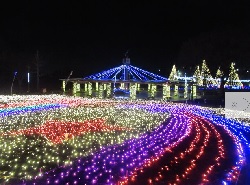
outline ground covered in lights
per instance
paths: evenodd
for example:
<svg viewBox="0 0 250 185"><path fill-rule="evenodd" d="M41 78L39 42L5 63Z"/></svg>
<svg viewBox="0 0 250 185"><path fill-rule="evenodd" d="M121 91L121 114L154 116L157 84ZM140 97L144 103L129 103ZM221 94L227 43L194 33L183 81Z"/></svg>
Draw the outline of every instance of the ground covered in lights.
<svg viewBox="0 0 250 185"><path fill-rule="evenodd" d="M95 184L99 185L114 184L192 184L219 184L248 184L250 177L249 173L250 169L250 131L249 120L239 119L227 119L223 113L223 109L215 109L183 104L177 104L161 101L144 101L88 99L55 95L46 95L42 96L0 96L0 184L81 184Z"/></svg>

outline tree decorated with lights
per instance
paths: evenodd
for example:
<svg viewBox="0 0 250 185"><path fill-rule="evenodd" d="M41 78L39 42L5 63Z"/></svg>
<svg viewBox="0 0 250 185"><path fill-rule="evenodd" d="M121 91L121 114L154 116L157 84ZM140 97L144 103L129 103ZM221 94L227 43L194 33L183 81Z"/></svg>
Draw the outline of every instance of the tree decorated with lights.
<svg viewBox="0 0 250 185"><path fill-rule="evenodd" d="M218 84L219 86L221 82L221 78L223 75L224 74L223 71L220 70L220 66L217 70L215 78L217 86Z"/></svg>
<svg viewBox="0 0 250 185"><path fill-rule="evenodd" d="M201 77L203 81L203 85L205 85L214 84L210 71L207 65L205 60L203 60L201 70Z"/></svg>
<svg viewBox="0 0 250 185"><path fill-rule="evenodd" d="M171 72L169 76L169 80L172 81L177 81L178 80L177 76L177 72L176 67L177 66L173 65Z"/></svg>
<svg viewBox="0 0 250 185"><path fill-rule="evenodd" d="M199 67L197 64L196 69L193 76L195 81L199 87L200 86L204 84L203 83L201 76L201 72Z"/></svg>
<svg viewBox="0 0 250 185"><path fill-rule="evenodd" d="M243 85L240 81L238 74L236 71L235 67L235 63L233 61L230 66L229 72L229 76L227 81L226 84L226 85L233 86L241 86Z"/></svg>
<svg viewBox="0 0 250 185"><path fill-rule="evenodd" d="M171 82L173 82L176 81L174 82L178 81L178 73L176 69L176 67L177 66L173 65L171 72L169 76L169 81ZM174 86L174 96L178 96L178 86L176 83ZM170 92L170 87L167 87L167 91L168 97Z"/></svg>

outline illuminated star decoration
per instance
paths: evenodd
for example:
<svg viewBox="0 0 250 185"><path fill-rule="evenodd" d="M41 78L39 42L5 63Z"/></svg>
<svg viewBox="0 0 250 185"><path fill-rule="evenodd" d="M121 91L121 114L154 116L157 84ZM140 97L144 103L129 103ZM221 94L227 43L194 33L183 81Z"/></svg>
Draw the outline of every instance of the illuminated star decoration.
<svg viewBox="0 0 250 185"><path fill-rule="evenodd" d="M33 127L26 129L22 129L17 131L13 131L9 133L5 133L2 135L8 135L12 136L21 135L41 135L47 139L54 144L57 144L62 143L63 140L67 140L70 139L87 132L104 132L113 131L120 130L118 131L126 130L130 130L130 129L123 127L119 127L105 124L105 120L101 119L96 119L94 120L88 120L84 122L71 122L53 121L49 121L45 123L45 124L38 127Z"/></svg>

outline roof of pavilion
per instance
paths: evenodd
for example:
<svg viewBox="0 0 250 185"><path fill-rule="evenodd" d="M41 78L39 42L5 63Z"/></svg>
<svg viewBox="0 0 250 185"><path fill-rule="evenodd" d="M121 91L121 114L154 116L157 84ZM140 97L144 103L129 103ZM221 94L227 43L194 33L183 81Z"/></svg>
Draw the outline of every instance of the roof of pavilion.
<svg viewBox="0 0 250 185"><path fill-rule="evenodd" d="M131 65L120 65L120 66L91 75L84 78L72 78L68 79L68 81L73 82L83 83L90 82L117 83L129 83L133 82L138 83L165 83L169 80L167 78L139 68ZM65 79L60 79L63 80L67 80Z"/></svg>

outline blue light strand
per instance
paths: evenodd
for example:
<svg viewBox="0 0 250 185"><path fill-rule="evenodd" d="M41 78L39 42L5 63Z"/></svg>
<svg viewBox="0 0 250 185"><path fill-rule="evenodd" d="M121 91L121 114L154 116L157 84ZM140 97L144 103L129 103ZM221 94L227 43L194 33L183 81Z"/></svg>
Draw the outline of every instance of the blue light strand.
<svg viewBox="0 0 250 185"><path fill-rule="evenodd" d="M102 72L100 73L94 74L84 78L85 79L95 79L102 80L106 79L116 73L117 73L117 71L122 69L123 65L116 67Z"/></svg>
<svg viewBox="0 0 250 185"><path fill-rule="evenodd" d="M129 65L132 66L130 67L137 70L149 76L150 77L151 77L155 80L166 80L168 79L159 75L157 75L153 73L149 72L145 70L143 70L137 67Z"/></svg>
<svg viewBox="0 0 250 185"><path fill-rule="evenodd" d="M84 79L103 80L111 80L115 78L117 79L124 80L125 78L125 72L127 71L133 78L133 80L140 80L138 81L145 80L157 80L161 81L163 80L167 80L167 78L163 77L139 68L131 65L123 65L116 67L102 72L100 73L94 74L84 78Z"/></svg>
<svg viewBox="0 0 250 185"><path fill-rule="evenodd" d="M113 79L119 79L119 77L116 77L120 75L117 75L123 70L122 66L115 74L112 78ZM120 76L120 79L121 79L122 76ZM111 76L111 75L110 74L110 76Z"/></svg>
<svg viewBox="0 0 250 185"><path fill-rule="evenodd" d="M141 77L143 77L141 74L137 74L138 73L138 71L133 71L133 70L130 65L129 66L126 66L127 70L129 71L130 74L134 76L135 79L142 80L142 78ZM137 75L135 76L135 75ZM137 77L136 77L137 76ZM141 77L140 77L141 76Z"/></svg>
<svg viewBox="0 0 250 185"><path fill-rule="evenodd" d="M57 108L67 107L66 105L58 104L47 104L45 105L38 105L22 107L12 108L4 109L0 110L0 117L4 117L14 115L24 114L24 113L40 111L45 111L53 109L59 109Z"/></svg>
<svg viewBox="0 0 250 185"><path fill-rule="evenodd" d="M140 80L148 80L148 79L137 71L133 71L135 70L133 68L129 68L132 74L133 72ZM142 78L143 78L144 79L142 79Z"/></svg>

